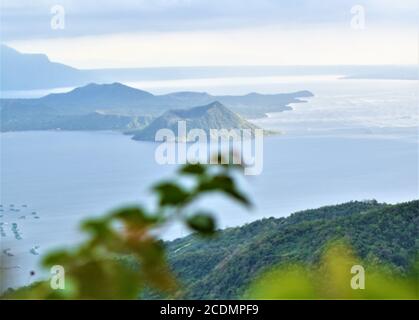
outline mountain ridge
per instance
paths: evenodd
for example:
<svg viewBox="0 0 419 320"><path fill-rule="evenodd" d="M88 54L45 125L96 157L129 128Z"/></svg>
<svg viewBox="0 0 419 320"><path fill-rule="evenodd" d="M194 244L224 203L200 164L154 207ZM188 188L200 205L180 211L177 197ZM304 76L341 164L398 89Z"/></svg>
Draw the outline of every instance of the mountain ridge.
<svg viewBox="0 0 419 320"><path fill-rule="evenodd" d="M177 92L161 95L154 95L146 91L130 87L120 83L116 82L109 84L101 84L91 83L64 93L53 93L40 98L20 99L0 99L0 109L2 113L1 126L2 131L30 130L39 127L39 122L43 123L42 127L47 123L53 122L44 120L56 117L71 116L79 116L97 113L122 116L137 117L157 117L169 110L190 108L209 104L215 101L219 101L232 111L246 118L264 117L269 112L279 112L292 109L288 104L306 102L300 99L314 95L308 91L302 91L291 93L265 95L261 94L231 96L217 96L199 92ZM32 128L30 120L35 123ZM21 125L24 120L26 125ZM55 129L53 125L50 129Z"/></svg>
<svg viewBox="0 0 419 320"><path fill-rule="evenodd" d="M278 266L299 263L312 265L318 262L325 247L332 241L343 240L352 247L358 257L364 261L385 266L397 274L404 275L413 268L419 247L417 227L419 223L419 200L391 205L374 201L356 201L297 212L287 217L275 218L266 218L238 227L219 230L213 239L208 241L193 234L166 243L170 265L182 285L186 299L237 299L242 297L246 289L252 281L265 271ZM152 293L145 298L157 298Z"/></svg>

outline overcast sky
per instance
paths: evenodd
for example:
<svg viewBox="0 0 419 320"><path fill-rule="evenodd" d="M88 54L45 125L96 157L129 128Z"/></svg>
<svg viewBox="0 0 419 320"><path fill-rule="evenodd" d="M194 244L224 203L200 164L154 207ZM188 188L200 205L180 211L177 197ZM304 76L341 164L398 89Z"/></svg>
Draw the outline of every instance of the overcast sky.
<svg viewBox="0 0 419 320"><path fill-rule="evenodd" d="M63 0L59 1L1 0L1 41L23 52L45 52L52 60L82 68L208 65L245 65L394 64L415 64L418 59L418 42L419 0L366 0L358 2L346 0L181 0L91 0L77 1ZM65 11L65 29L51 29L52 15L50 11L54 5L61 5ZM351 28L351 20L355 17L350 8L359 4L365 9L365 28L357 29Z"/></svg>

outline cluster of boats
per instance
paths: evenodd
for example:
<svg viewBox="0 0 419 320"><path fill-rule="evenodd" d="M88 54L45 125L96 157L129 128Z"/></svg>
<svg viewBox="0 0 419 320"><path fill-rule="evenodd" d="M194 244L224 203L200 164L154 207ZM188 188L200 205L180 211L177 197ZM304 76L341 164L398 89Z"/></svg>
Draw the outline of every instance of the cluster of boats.
<svg viewBox="0 0 419 320"><path fill-rule="evenodd" d="M26 204L21 205L21 208L24 208L22 209L20 209L13 204L10 204L7 209L2 205L0 205L0 219L4 217L6 212L15 213L19 213L23 210L28 207ZM40 218L36 211L32 211L30 215L22 215L17 218L20 219L26 219L27 217L31 217L34 219L40 219Z"/></svg>
<svg viewBox="0 0 419 320"><path fill-rule="evenodd" d="M38 255L41 253L39 252L40 246L33 246L29 251L30 254L34 255ZM2 249L3 254L9 257L13 257L14 255L11 248L7 248L3 250Z"/></svg>
<svg viewBox="0 0 419 320"><path fill-rule="evenodd" d="M0 236L2 237L6 237L6 234L3 226L6 224L4 222L0 222Z"/></svg>
<svg viewBox="0 0 419 320"><path fill-rule="evenodd" d="M22 237L17 223L12 223L12 225L11 229L13 233L16 240L22 240Z"/></svg>
<svg viewBox="0 0 419 320"><path fill-rule="evenodd" d="M10 248L6 248L8 249L5 249L1 252L4 252L2 253L9 257L15 256L11 253L11 249Z"/></svg>
<svg viewBox="0 0 419 320"><path fill-rule="evenodd" d="M0 237L7 237L6 231L6 227L10 223L1 220L6 217L6 213L26 213L28 206L24 204L20 206L16 206L15 204L11 204L7 206L0 204ZM21 231L19 229L18 223L12 221L10 229L13 235L16 240L21 240L23 239ZM17 217L13 215L13 218L16 218L20 220L28 218L41 219L36 211L32 211L32 212L21 215ZM33 255L40 255L39 250L40 246L36 245L29 250L29 253ZM13 257L14 255L11 248L6 248L2 250L3 255L9 257Z"/></svg>

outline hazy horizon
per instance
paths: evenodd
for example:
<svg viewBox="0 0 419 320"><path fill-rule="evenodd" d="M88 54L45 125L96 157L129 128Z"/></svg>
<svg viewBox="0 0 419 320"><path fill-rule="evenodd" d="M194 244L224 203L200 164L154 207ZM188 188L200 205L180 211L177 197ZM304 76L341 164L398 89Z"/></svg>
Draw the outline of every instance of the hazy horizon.
<svg viewBox="0 0 419 320"><path fill-rule="evenodd" d="M372 67L376 68L383 67L417 67L417 64L413 63L405 63L369 64L368 63L362 64L351 64L347 63L335 64L297 64L293 65L281 64L270 64L226 65L195 65L191 66L187 65L172 66L168 65L156 66L144 66L122 67L114 67L108 68L104 67L92 68L78 68L69 64L63 63L64 64L70 67L80 70L104 70L113 69L117 70L132 69L181 69L208 68L227 68L235 69L246 68L282 68L290 70L293 68L300 68L304 67L315 68L323 68L346 67ZM17 51L22 54L30 54L43 55L47 56L50 62L57 63L62 63L51 59L45 51L23 51L5 43L0 43L0 44Z"/></svg>

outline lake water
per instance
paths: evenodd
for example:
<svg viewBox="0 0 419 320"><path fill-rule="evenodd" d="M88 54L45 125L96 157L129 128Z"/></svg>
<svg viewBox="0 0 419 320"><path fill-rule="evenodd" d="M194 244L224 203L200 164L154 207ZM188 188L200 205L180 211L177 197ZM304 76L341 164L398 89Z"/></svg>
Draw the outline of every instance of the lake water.
<svg viewBox="0 0 419 320"><path fill-rule="evenodd" d="M218 94L236 94L254 91L269 93L310 90L316 95L306 103L293 105L294 111L272 114L266 118L253 121L262 127L282 131L283 135L266 137L264 143L264 168L261 176L247 177L242 186L254 201L256 207L251 213L218 197L209 197L198 205L217 209L218 220L221 227L240 225L263 217L288 215L295 211L353 200L375 199L391 203L406 201L418 198L418 83L414 81L307 79L287 82L276 79L257 79L250 83L226 83L222 86L215 86L213 82L199 82L193 89ZM1 244L1 267L8 272L8 279L1 284L3 289L9 286L27 284L41 275L38 265L39 256L50 248L71 244L81 239L77 226L84 218L101 214L113 208L132 203L153 203L147 188L156 180L174 175L175 167L158 165L153 157L157 144L134 141L122 134L109 132L11 132L1 134L1 200L0 215L4 236L0 235ZM149 82L148 89L156 93L185 89L186 84L173 82L172 88ZM175 226L163 235L167 239L185 235L186 231ZM38 274L32 277L28 274L34 269Z"/></svg>

